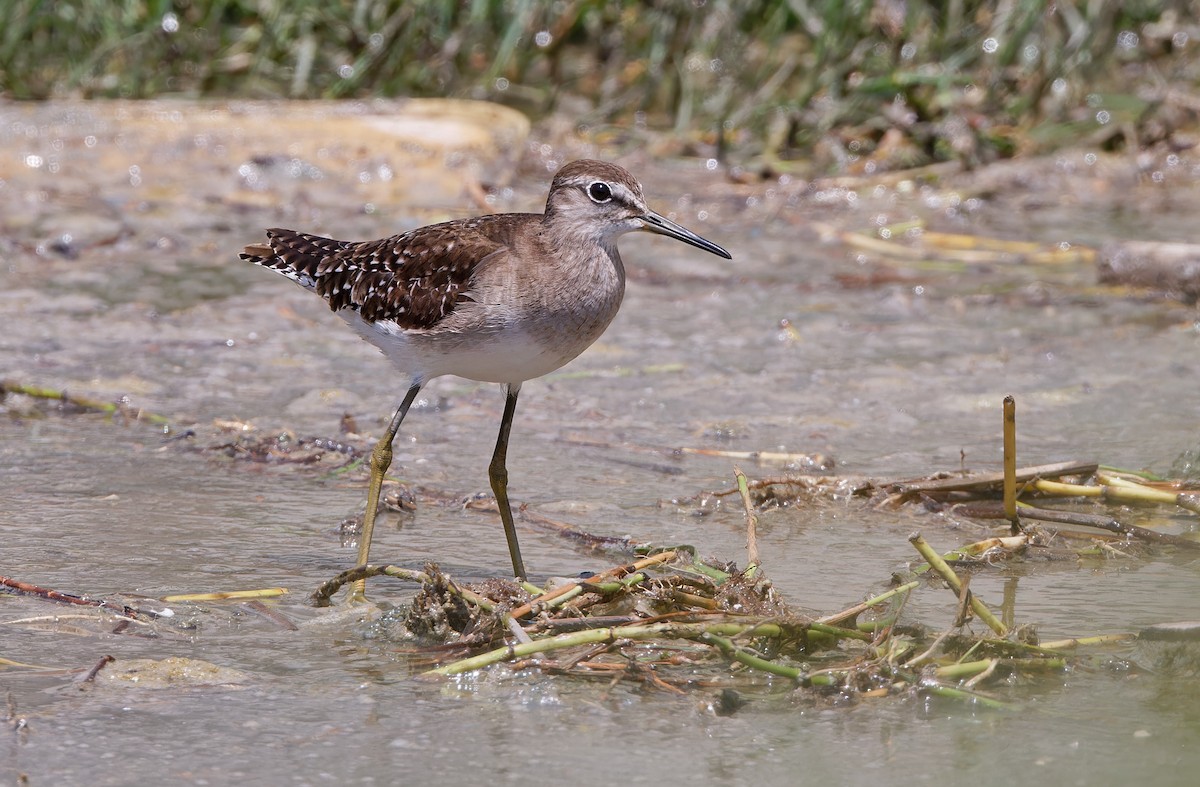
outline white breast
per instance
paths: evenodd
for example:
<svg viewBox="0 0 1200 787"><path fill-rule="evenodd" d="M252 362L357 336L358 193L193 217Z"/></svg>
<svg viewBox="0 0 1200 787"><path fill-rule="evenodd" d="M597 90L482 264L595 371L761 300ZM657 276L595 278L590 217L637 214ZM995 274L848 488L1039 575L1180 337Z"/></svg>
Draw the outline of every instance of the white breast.
<svg viewBox="0 0 1200 787"><path fill-rule="evenodd" d="M339 313L355 331L367 341L381 349L394 366L413 380L423 382L442 375L453 375L482 382L519 383L542 376L559 368L581 353L591 342L549 345L519 328L504 328L488 331L475 331L449 335L445 331L429 332L403 330L392 321L366 322L353 311L345 310Z"/></svg>

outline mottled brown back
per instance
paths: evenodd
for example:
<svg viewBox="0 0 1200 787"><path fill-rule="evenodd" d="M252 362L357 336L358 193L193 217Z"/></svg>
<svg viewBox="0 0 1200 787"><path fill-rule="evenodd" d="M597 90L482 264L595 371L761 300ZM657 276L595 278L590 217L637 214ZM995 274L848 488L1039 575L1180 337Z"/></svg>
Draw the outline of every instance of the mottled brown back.
<svg viewBox="0 0 1200 787"><path fill-rule="evenodd" d="M268 243L250 245L240 254L241 259L274 269L326 299L332 310L353 309L366 321L392 320L405 329L432 328L468 296L477 267L490 255L510 247L514 227L542 217L532 214L500 214L436 224L377 241L347 242L285 229L267 229Z"/></svg>

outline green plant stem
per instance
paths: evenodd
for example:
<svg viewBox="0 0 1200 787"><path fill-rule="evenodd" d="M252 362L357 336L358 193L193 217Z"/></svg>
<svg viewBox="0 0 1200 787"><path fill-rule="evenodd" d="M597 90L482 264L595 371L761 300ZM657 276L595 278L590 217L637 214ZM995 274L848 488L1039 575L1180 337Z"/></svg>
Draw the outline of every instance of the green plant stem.
<svg viewBox="0 0 1200 787"><path fill-rule="evenodd" d="M171 421L167 417L148 412L120 403L109 402L73 394L60 390L24 384L13 381L0 381L0 394L18 394L38 398L63 401L84 409L105 413L109 415L122 414L136 421L144 421L161 425L169 425Z"/></svg>
<svg viewBox="0 0 1200 787"><path fill-rule="evenodd" d="M956 594L961 594L963 588L961 580L950 567L919 533L915 533L908 539L931 567L935 571L947 582ZM986 606L975 594L970 593L970 606L975 615L983 621L998 635L1002 637L1007 636L1007 629L1004 625Z"/></svg>
<svg viewBox="0 0 1200 787"><path fill-rule="evenodd" d="M806 630L826 634L833 634L852 639L869 639L869 635L846 629L818 625L788 627L775 623L752 620L748 621L727 621L692 623L678 623L662 622L585 630L536 640L532 642L506 646L430 670L425 675L452 675L479 669L500 662L587 644L612 643L622 640L644 641L657 638L676 639L697 639L706 634L721 636L749 636L775 638L790 636L796 632Z"/></svg>
<svg viewBox="0 0 1200 787"><path fill-rule="evenodd" d="M798 681L805 681L805 673L800 669L779 664L763 658L736 646L729 638L706 632L700 635L697 639L702 642L716 646L723 654L735 661L752 668Z"/></svg>
<svg viewBox="0 0 1200 787"><path fill-rule="evenodd" d="M747 546L748 556L747 567L743 575L752 580L758 571L760 562L757 541L757 529L758 519L749 492L747 477L736 465L734 470L737 486L743 505L747 535Z"/></svg>

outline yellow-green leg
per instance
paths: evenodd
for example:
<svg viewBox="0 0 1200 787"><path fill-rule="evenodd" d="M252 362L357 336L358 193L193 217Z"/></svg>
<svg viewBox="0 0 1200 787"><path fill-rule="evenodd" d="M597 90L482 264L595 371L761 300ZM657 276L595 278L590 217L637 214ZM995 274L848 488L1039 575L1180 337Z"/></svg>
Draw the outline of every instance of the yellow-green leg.
<svg viewBox="0 0 1200 787"><path fill-rule="evenodd" d="M507 493L507 478L506 460L507 448L520 387L520 383L507 385L505 406L495 449L489 468L489 477L502 520L515 578L524 579L526 574L517 538L514 521Z"/></svg>
<svg viewBox="0 0 1200 787"><path fill-rule="evenodd" d="M368 562L374 526L378 510L383 480L393 458L393 441L412 403L415 399L421 387L419 383L411 386L392 419L385 433L377 442L370 458L370 477L366 509L359 539L357 566L365 566ZM354 602L365 601L365 580L359 580L352 584L349 594L349 601Z"/></svg>

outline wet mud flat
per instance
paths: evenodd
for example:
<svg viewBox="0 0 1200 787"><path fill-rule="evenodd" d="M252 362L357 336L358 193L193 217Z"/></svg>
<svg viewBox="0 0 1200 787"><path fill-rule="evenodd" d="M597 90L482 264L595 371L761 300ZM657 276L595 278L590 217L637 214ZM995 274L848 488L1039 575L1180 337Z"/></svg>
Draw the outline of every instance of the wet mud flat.
<svg viewBox="0 0 1200 787"><path fill-rule="evenodd" d="M24 392L4 397L4 571L26 591L2 596L15 738L6 773L126 783L136 761L183 778L288 775L355 781L403 766L448 776L604 768L616 751L643 755L645 778L681 773L736 783L719 753L747 752L764 774L787 774L801 758L815 773L839 773L831 752L862 739L890 775L915 774L931 757L987 783L1006 767L1114 777L1188 764L1179 742L1195 729L1186 642L1169 657L1130 636L1162 622L1195 620L1194 557L1188 549L1088 529L1019 548L989 540L1009 537L993 489L898 491L891 484L943 473L936 482L1001 470L1001 399L1013 393L1019 405L1018 455L1023 466L1068 461L1153 471L1184 485L1168 488L1145 476L1079 470L1087 498L1038 503L1190 539L1195 516L1174 504L1123 500L1098 475L1185 494L1195 451L1195 315L1181 287L1113 286L1100 266L1129 243L1188 243L1196 164L1183 152L1153 160L1098 156L1088 150L976 172L802 182L732 182L700 160L659 161L515 126L506 144L454 158L442 150L417 189L404 188L403 153L341 133L336 151L281 142L272 108L2 107L3 378L69 395L74 404ZM397 443L396 504L375 553L409 580L370 580L374 606L312 607L308 594L349 566L364 486L361 460L397 402L399 380L312 295L235 259L236 250L277 224L361 239L484 210L538 210L554 163L586 154L619 160L641 178L655 207L733 251L734 263L697 259L650 239L621 243L632 281L618 322L579 360L544 381L529 383L509 461L526 558L541 591L558 574L577 595L522 618L537 636L580 638L482 666L465 661L521 641L458 587L511 611L530 600L498 580L508 561L486 490L486 463L503 397L492 387L444 379L423 396ZM1006 633L991 629L960 595L914 571L928 562L907 537L919 529L937 553L983 545L950 560ZM426 619L459 623L416 640L405 620L424 572ZM575 731L555 758L522 755L512 742ZM100 735L108 750L138 741L140 756L105 774L103 752L78 745ZM746 578L749 521L733 466L746 472L759 569ZM638 567L634 548L675 551L673 568ZM402 115L394 106L326 109L351 124L359 115ZM34 588L103 599L114 607L55 603ZM188 592L259 590L253 598L163 600ZM1023 753L979 752L974 742L999 735ZM416 681L416 673L466 663L457 677ZM479 742L452 766L443 764L456 739ZM1105 637L1059 652L1032 650L1076 637ZM850 665L903 666L914 681ZM284 123L297 138L326 117ZM969 662L977 673L920 672Z"/></svg>

